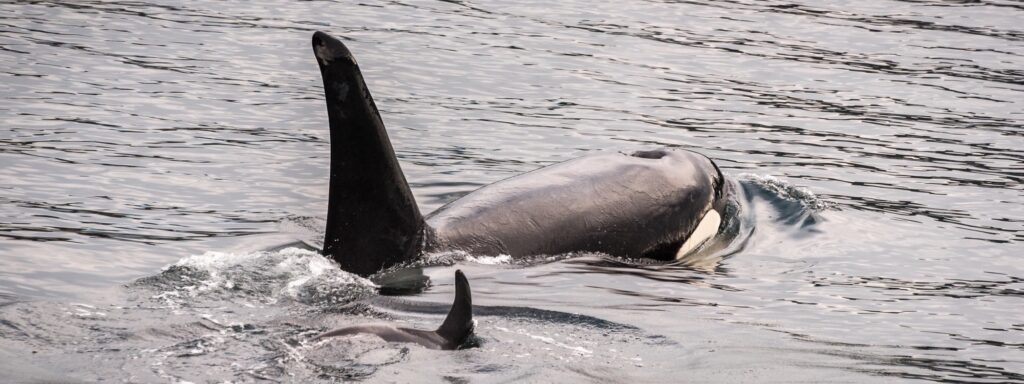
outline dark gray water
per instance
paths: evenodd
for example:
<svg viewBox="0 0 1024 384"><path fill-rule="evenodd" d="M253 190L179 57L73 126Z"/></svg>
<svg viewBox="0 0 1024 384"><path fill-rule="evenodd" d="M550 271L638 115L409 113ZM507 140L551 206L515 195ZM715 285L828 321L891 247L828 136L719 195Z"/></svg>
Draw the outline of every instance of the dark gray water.
<svg viewBox="0 0 1024 384"><path fill-rule="evenodd" d="M409 382L525 381L884 382L919 379L946 382L1024 382L1024 56L1024 3L1010 1L710 2L665 1L611 2L300 2L75 2L0 3L0 314L0 376L6 381L54 380L164 382L367 380ZM286 241L319 241L326 209L329 138L320 78L308 43L314 29L344 37L358 59L424 213L487 183L592 152L679 146L707 154L742 188L742 236L724 251L677 266L638 266L599 255L569 255L525 262L457 255L431 255L422 271L432 282L425 292L389 298L307 250L257 251ZM438 325L451 300L453 269L464 269L474 289L479 347L448 353L361 337L312 343L313 334L347 324L389 320L426 329Z"/></svg>

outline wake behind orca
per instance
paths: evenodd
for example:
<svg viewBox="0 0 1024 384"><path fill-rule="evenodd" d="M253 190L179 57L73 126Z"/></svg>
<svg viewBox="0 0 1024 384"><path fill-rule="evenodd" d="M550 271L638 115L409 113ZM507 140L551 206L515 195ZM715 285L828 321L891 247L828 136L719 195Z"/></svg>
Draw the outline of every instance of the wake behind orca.
<svg viewBox="0 0 1024 384"><path fill-rule="evenodd" d="M477 255L508 255L516 257L584 252L670 261L684 257L721 232L726 199L731 188L716 165L706 156L686 150L667 148L625 154L616 153L592 155L556 164L488 185L442 207L425 217L421 214L403 174L378 111L352 54L342 42L322 32L315 32L311 42L322 75L331 135L331 164L328 215L322 254L334 258L344 270L365 276L431 252L462 251Z"/></svg>

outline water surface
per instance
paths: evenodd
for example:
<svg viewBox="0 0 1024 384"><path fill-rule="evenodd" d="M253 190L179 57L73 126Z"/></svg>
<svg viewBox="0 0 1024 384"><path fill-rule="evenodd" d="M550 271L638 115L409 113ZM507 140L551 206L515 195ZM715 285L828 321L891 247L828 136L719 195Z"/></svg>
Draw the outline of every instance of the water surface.
<svg viewBox="0 0 1024 384"><path fill-rule="evenodd" d="M148 2L21 2L0 4L0 261L0 365L9 377L154 382L369 380L380 381L758 381L869 381L1024 382L1024 207L1024 58L1024 4L1000 1L874 1L850 2L640 1L623 4L496 2ZM723 252L683 266L640 266L600 255L567 255L525 262L436 254L421 268L432 284L421 293L381 297L371 283L336 270L307 249L259 250L293 240L319 242L326 209L329 138L319 76L308 42L315 29L342 37L356 55L422 211L428 212L481 186L540 167L595 152L681 147L707 154L742 189L744 239ZM445 353L363 337L310 344L312 334L346 324L389 320L428 329L439 324L451 299L453 269L468 273L477 303L479 348Z"/></svg>

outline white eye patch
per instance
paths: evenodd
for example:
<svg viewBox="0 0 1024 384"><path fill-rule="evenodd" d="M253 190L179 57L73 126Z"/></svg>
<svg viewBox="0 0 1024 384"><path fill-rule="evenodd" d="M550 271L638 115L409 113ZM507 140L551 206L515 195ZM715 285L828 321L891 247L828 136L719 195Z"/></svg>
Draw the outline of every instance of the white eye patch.
<svg viewBox="0 0 1024 384"><path fill-rule="evenodd" d="M675 257L676 260L681 259L706 241L716 235L721 222L721 218L717 211L713 209L709 209L700 222L678 251Z"/></svg>

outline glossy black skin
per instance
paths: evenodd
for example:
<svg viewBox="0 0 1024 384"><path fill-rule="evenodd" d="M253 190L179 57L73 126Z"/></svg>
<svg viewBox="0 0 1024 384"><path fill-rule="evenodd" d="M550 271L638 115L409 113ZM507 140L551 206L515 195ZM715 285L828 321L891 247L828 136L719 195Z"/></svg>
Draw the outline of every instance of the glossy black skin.
<svg viewBox="0 0 1024 384"><path fill-rule="evenodd" d="M625 154L615 153L586 156L529 172L482 188L435 211L425 220L421 215L400 168L382 122L357 65L345 45L320 31L313 35L313 45L323 79L331 131L331 168L329 206L323 253L335 259L344 270L366 276L429 252L462 250L476 255L508 254L514 257L561 254L571 252L599 252L617 256L671 260L709 208L722 214L727 185L716 165L703 155L680 149L662 149Z"/></svg>
<svg viewBox="0 0 1024 384"><path fill-rule="evenodd" d="M407 342L419 344L431 349L452 350L457 349L464 344L472 333L474 326L472 316L472 305L471 292L467 278L459 269L455 273L456 294L451 308L443 324L436 331L429 331L399 327L387 324L377 324L359 325L335 330L319 335L314 339L361 334L372 334L390 342Z"/></svg>
<svg viewBox="0 0 1024 384"><path fill-rule="evenodd" d="M430 233L427 251L461 250L476 255L493 255L506 254L516 257L586 251L621 256L670 260L707 211L721 201L724 185L721 174L711 160L697 153L676 149L662 149L631 154L614 153L586 156L546 167L483 187L431 213L426 219Z"/></svg>
<svg viewBox="0 0 1024 384"><path fill-rule="evenodd" d="M423 232L423 220L396 158L382 121L353 56L340 41L322 32L316 32L311 41L323 79L331 136L331 168L327 228L322 254L333 256L344 270L366 276L389 266L418 256Z"/></svg>

